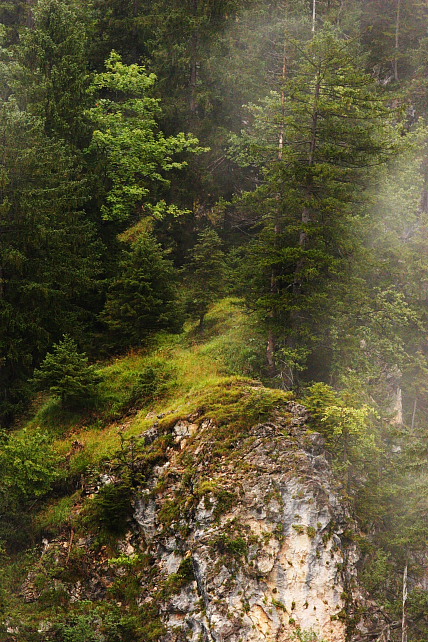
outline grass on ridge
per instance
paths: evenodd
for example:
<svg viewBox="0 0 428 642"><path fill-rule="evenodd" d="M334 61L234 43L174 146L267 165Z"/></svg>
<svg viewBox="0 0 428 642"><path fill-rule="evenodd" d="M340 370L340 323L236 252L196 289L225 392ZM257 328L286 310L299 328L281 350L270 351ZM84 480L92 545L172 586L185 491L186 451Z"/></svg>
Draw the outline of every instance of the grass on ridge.
<svg viewBox="0 0 428 642"><path fill-rule="evenodd" d="M100 395L96 408L90 412L80 413L63 412L55 399L49 399L42 405L27 425L27 429L39 428L51 435L55 448L62 457L68 456L69 476L75 476L94 466L120 447L121 434L126 437L140 435L152 425L154 416L163 414L171 421L190 414L206 396L205 391L214 388L218 390L234 381L248 381L262 348L262 343L249 316L245 312L239 299L229 297L214 304L207 315L204 330L202 334L195 323L188 323L182 335L157 334L148 347L132 351L125 356L116 358L98 368L101 376ZM161 379L159 385L147 399L138 398L140 380L148 371L152 373L152 377ZM78 451L73 453L73 446L78 441L80 445ZM132 396L136 392L135 406L132 405Z"/></svg>

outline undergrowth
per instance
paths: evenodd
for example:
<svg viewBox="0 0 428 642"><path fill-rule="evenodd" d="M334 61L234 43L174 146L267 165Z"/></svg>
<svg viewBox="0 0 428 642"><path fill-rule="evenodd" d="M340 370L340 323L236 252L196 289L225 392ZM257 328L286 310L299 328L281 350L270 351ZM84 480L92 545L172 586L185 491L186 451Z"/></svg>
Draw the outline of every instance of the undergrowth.
<svg viewBox="0 0 428 642"><path fill-rule="evenodd" d="M100 381L94 406L80 413L65 411L56 399L38 397L34 416L14 434L45 433L59 463L53 487L32 507L33 541L46 537L78 538L89 533L99 552L125 532L132 513L132 495L136 487L147 479L153 467L164 462L168 448L174 447L172 429L179 419L191 416L200 424L206 419L212 420L214 453L228 447L229 442L240 438L253 425L264 421L284 408L291 394L265 388L252 378L263 350L262 343L237 299L226 299L215 305L207 315L203 334L191 323L181 336L162 333L153 338L149 346L96 366ZM42 640L44 633L36 633L39 618L57 621L56 613L66 608L69 615L54 631L63 640L93 639L95 628L107 638L118 634L123 640L139 637L155 641L163 629L156 611L147 605L147 614L151 613L151 622L136 612L124 619L120 613L111 618L110 607L103 602L88 611L84 603L72 606L60 580L52 593L47 586L42 599L32 605L22 604L16 587L24 581L30 567L24 551L6 564L1 577L7 609L13 614L11 622L20 622L22 640ZM220 485L210 488L198 488L197 497L209 494L217 506L218 518L236 499L234 493ZM173 576L165 591L174 592L193 578L190 558ZM231 541L219 541L218 545L237 557L245 553L245 542L231 536ZM78 548L72 549L70 544L69 563L63 570L64 577L77 572L85 560L74 560ZM176 518L184 506L165 503L164 511L165 527ZM121 586L120 574L114 591L122 599L131 592L132 585ZM157 433L156 439L146 443L144 434L155 425ZM93 479L97 488L88 499L87 484ZM107 470L112 481L98 484ZM113 619L120 628L113 634Z"/></svg>

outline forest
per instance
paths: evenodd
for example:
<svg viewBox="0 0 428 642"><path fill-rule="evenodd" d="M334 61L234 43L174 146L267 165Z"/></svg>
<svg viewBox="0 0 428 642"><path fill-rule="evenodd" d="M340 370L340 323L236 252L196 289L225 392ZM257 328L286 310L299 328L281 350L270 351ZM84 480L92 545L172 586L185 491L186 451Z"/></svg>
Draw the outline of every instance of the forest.
<svg viewBox="0 0 428 642"><path fill-rule="evenodd" d="M52 505L64 507L80 476L105 462L106 452L83 456L73 428L117 424L135 411L174 394L190 378L196 386L206 357L219 364L220 373L263 383L270 394L292 395L309 410L309 426L323 435L341 493L357 522L362 559L358 575L389 624L387 641L425 642L428 634L428 34L428 3L424 0L0 0L0 16L0 604L0 641L60 640L78 642L160 639L161 633L146 629L131 609L117 630L103 614L103 633L95 633L85 611L68 620L55 601L52 631L38 633L16 601L9 602L11 576L34 564L31 554L47 534L58 534L71 517L52 517ZM111 449L131 476L135 441L123 435ZM198 347L199 361L177 351L181 340ZM26 622L17 638L9 620ZM319 640L299 632L300 642Z"/></svg>

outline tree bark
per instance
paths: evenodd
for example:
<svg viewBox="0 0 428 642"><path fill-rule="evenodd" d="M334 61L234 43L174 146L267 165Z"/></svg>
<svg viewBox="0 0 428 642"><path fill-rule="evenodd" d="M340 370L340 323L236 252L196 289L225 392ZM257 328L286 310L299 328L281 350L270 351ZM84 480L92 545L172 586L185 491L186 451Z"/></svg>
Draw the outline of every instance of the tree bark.
<svg viewBox="0 0 428 642"><path fill-rule="evenodd" d="M411 428L412 432L414 430L415 424L416 415L417 407L417 398L415 398L414 403L412 415Z"/></svg>
<svg viewBox="0 0 428 642"><path fill-rule="evenodd" d="M407 642L407 617L406 612L408 591L407 589L407 585L408 565L406 564L403 574L403 586L402 609L402 637L401 642Z"/></svg>
<svg viewBox="0 0 428 642"><path fill-rule="evenodd" d="M283 160L283 154L285 130L285 90L284 85L287 73L287 61L284 44L282 75L281 108L281 119L278 146L278 161ZM275 361L276 339L273 326L275 318L275 313L273 309L270 311L271 325L268 331L267 356L269 375L273 378L276 374L276 365ZM277 277L278 279L277 270L273 267L271 273L270 293L274 296L278 293ZM277 209L275 216L275 225L274 229L275 241L275 246L277 246L281 232L281 223L280 216ZM278 201L280 197L278 194Z"/></svg>
<svg viewBox="0 0 428 642"><path fill-rule="evenodd" d="M398 65L399 43L400 28L401 8L401 0L397 0L396 12L395 33L395 47L394 70L394 80L398 82L399 80Z"/></svg>

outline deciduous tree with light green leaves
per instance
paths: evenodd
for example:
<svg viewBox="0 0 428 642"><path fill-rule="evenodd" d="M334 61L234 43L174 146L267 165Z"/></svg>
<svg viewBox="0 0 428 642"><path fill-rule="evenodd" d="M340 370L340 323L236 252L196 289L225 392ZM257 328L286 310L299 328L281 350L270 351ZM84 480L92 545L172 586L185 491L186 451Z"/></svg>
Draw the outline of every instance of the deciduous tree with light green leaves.
<svg viewBox="0 0 428 642"><path fill-rule="evenodd" d="M380 453L373 428L373 422L376 417L374 409L367 404L356 404L354 400L348 401L326 384L317 382L308 389L308 393L304 401L312 416L314 427L321 432L325 438L327 448L334 457L336 473L344 481L344 488L348 494L359 486L364 475L366 467L371 465Z"/></svg>
<svg viewBox="0 0 428 642"><path fill-rule="evenodd" d="M105 203L102 208L102 215L107 220L127 222L146 216L161 217L167 213L179 216L180 210L174 205L168 205L162 197L162 188L169 185L168 174L186 166L185 154L203 151L197 139L190 134L179 133L174 136L166 136L158 129L157 121L160 111L159 100L151 96L156 79L155 74L147 74L144 68L136 64L125 65L118 53L112 52L106 63L106 71L95 76L91 90L95 98L95 105L86 113L95 127L88 153L96 156L99 172L105 176Z"/></svg>

